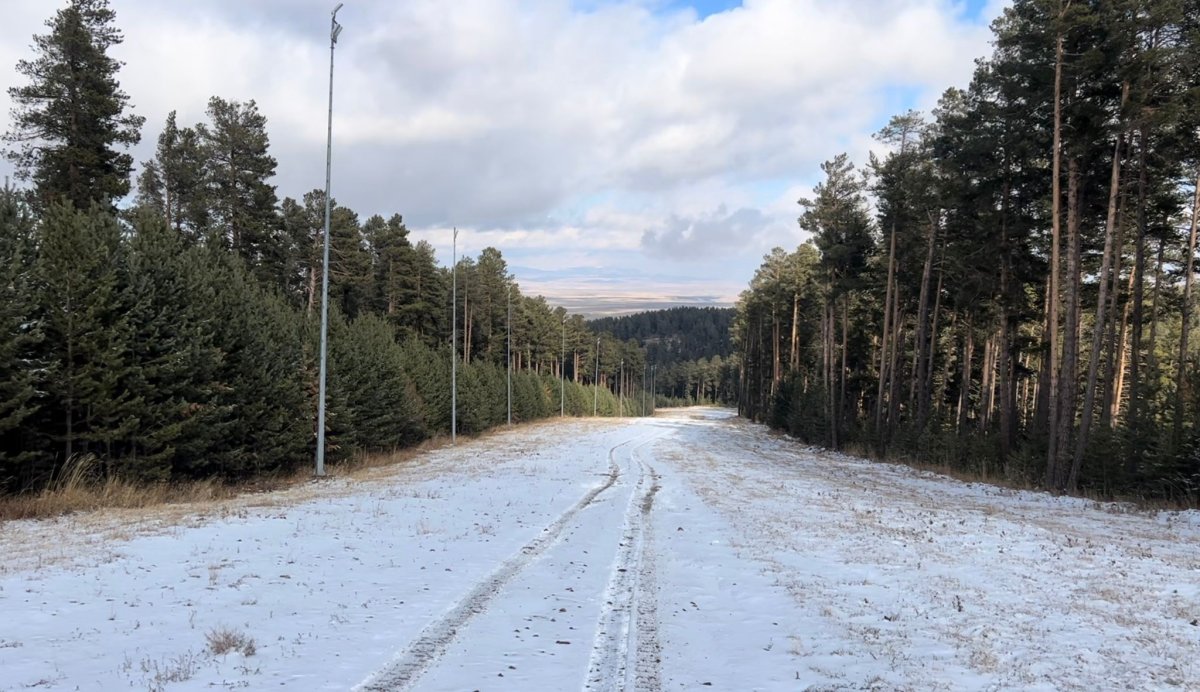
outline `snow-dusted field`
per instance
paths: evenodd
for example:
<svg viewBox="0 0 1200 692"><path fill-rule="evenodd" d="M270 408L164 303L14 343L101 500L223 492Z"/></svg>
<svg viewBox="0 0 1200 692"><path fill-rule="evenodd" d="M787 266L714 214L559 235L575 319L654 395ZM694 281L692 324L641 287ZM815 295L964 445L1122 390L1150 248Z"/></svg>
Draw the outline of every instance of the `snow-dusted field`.
<svg viewBox="0 0 1200 692"><path fill-rule="evenodd" d="M549 422L459 443L362 481L336 480L204 507L172 507L150 513L109 512L0 526L0 689L559 690L741 690L1200 689L1200 513L1136 513L1121 507L962 483L913 470L809 450L714 409L688 409L649 420ZM231 650L217 656L208 641L221 633Z"/></svg>

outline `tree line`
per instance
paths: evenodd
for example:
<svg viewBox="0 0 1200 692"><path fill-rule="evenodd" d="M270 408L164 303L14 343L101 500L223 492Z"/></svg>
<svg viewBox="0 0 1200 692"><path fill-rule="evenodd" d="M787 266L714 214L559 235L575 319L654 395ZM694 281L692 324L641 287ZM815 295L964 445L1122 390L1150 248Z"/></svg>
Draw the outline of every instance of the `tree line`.
<svg viewBox="0 0 1200 692"><path fill-rule="evenodd" d="M1017 0L993 23L994 52L978 62L969 88L947 90L929 118L913 112L894 117L876 136L886 150L859 172L844 154L827 162L811 199L801 199L799 224L812 238L793 252L776 249L767 257L739 302L735 326L741 410L814 443L946 465L972 472L1032 482L1059 491L1087 490L1195 499L1200 490L1200 369L1196 365L1193 285L1200 195L1200 4L1193 0Z"/></svg>
<svg viewBox="0 0 1200 692"><path fill-rule="evenodd" d="M139 142L143 123L117 81L120 65L107 51L124 40L106 0L72 0L47 21L48 33L34 38L34 55L16 66L28 83L8 89L15 105L6 151L25 187L0 189L0 492L41 488L77 455L95 455L103 472L152 482L214 477L233 479L294 469L310 462L316 447L317 355L325 198L321 189L278 200L266 118L254 103L211 98L204 121L186 125L170 114L133 187L134 162L124 149ZM330 461L373 450L390 450L450 431L451 326L457 326L459 432L472 433L506 422L509 416L508 369L512 366L512 419L517 422L550 415L637 415L644 353L636 344L593 332L579 316L522 293L495 247L442 268L429 242L412 242L402 216L361 216L331 199L329 290L331 308L327 432ZM458 324L451 325L451 277L456 277Z"/></svg>
<svg viewBox="0 0 1200 692"><path fill-rule="evenodd" d="M731 329L735 315L733 308L680 306L661 310L594 319L588 323L592 328L624 340L632 340L644 348L646 361L653 366L652 384L656 404L661 407L713 404L732 405L737 401L737 366L731 358L733 351Z"/></svg>

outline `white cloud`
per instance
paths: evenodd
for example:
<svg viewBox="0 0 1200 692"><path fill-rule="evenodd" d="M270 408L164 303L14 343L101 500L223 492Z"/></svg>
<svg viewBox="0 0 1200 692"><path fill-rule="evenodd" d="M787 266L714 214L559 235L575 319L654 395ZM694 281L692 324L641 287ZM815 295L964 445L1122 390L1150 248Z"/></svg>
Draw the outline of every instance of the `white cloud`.
<svg viewBox="0 0 1200 692"><path fill-rule="evenodd" d="M510 254L552 256L553 248L589 256L588 266L603 267L608 252L643 252L641 270L654 277L660 250L688 248L705 273L703 248L738 247L736 265L725 262L722 273L745 283L766 249L797 242L795 199L781 199L779 188L815 183L819 163L846 149L864 163L870 133L888 114L889 90L904 88L926 105L947 86L966 84L974 58L987 52L987 28L959 20L960 3L947 0L745 0L743 7L699 19L690 11L664 12L655 0L582 4L568 0L407 0L403 3L357 0L338 14L345 28L336 52L334 196L362 214L402 212L412 228L430 231L456 224ZM312 0L191 3L112 0L127 41L117 53L126 63L120 80L147 124L137 158L147 158L167 111L178 109L183 123L199 120L209 95L255 100L269 120L281 194L296 196L323 183L329 8ZM0 70L10 70L52 9L40 3L17 3L0 29ZM737 214L757 230L728 222Z"/></svg>

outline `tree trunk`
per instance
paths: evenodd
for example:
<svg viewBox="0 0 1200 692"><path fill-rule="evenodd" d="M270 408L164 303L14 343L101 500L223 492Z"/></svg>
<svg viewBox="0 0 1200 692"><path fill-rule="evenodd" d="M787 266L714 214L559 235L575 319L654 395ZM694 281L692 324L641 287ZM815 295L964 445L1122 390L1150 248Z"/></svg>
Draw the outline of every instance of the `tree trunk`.
<svg viewBox="0 0 1200 692"><path fill-rule="evenodd" d="M896 228L894 222L891 229L887 281L885 292L885 299L881 343L879 352L878 389L875 416L875 430L878 438L881 452L884 438L882 434L883 411L885 404L884 393L888 374L889 356L889 339L891 324L892 303L894 296L895 257L896 243Z"/></svg>
<svg viewBox="0 0 1200 692"><path fill-rule="evenodd" d="M1115 427L1119 404L1119 397L1116 393L1116 385L1123 372L1124 365L1123 356L1126 323L1128 315L1128 300L1122 305L1121 274L1125 249L1125 231L1127 215L1127 192L1122 190L1119 199L1108 312L1108 325L1104 397L1102 403L1100 414L1101 425L1111 429ZM1126 297L1131 293L1132 286L1131 282L1124 293ZM1129 139L1126 143L1127 152L1131 143ZM1131 271L1129 281L1133 281ZM1118 320L1119 307L1121 319Z"/></svg>
<svg viewBox="0 0 1200 692"><path fill-rule="evenodd" d="M837 427L840 436L841 423L846 410L846 386L848 366L848 312L849 294L845 293L843 297L842 328L841 361L839 376L839 398L837 416Z"/></svg>
<svg viewBox="0 0 1200 692"><path fill-rule="evenodd" d="M1146 149L1147 141L1144 123L1139 134L1140 145L1139 160L1137 227L1137 238L1135 246L1135 260L1133 286L1133 311L1131 319L1131 342L1130 349L1128 426L1135 437L1135 443L1131 446L1126 462L1126 473L1131 477L1138 471L1140 452L1136 439L1140 422L1141 376L1140 367L1142 344L1142 327L1144 304L1145 240L1147 225L1146 197L1147 175Z"/></svg>
<svg viewBox="0 0 1200 692"><path fill-rule="evenodd" d="M964 323L965 333L963 338L962 357L962 370L957 409L957 421L956 430L960 435L965 434L967 426L970 401L970 392L972 380L972 366L974 347L974 329L970 317Z"/></svg>
<svg viewBox="0 0 1200 692"><path fill-rule="evenodd" d="M1066 281L1064 307L1062 362L1060 380L1059 422L1057 432L1054 488L1061 491L1066 490L1070 467L1065 458L1070 450L1070 439L1075 426L1076 403L1076 378L1079 348L1081 272L1080 210L1082 202L1079 187L1080 176L1077 158L1072 157L1068 163L1068 185Z"/></svg>
<svg viewBox="0 0 1200 692"><path fill-rule="evenodd" d="M1159 238L1154 281L1152 289L1150 333L1148 341L1150 347L1146 356L1151 369L1156 369L1157 363L1157 357L1154 346L1157 342L1159 318L1159 312L1165 248L1165 241L1161 237Z"/></svg>
<svg viewBox="0 0 1200 692"><path fill-rule="evenodd" d="M1111 418L1111 424L1114 429L1121 421L1121 405L1124 398L1128 375L1130 368L1130 357L1129 328L1133 304L1132 299L1134 288L1134 281L1137 277L1136 271L1130 271L1126 292L1128 296L1123 308L1117 344L1116 371L1116 378L1112 403Z"/></svg>
<svg viewBox="0 0 1200 692"><path fill-rule="evenodd" d="M928 231L926 252L919 295L917 321L915 336L914 364L912 376L913 385L910 397L912 409L917 411L918 427L923 427L928 419L929 403L924 395L925 390L923 377L925 372L931 337L929 331L929 298L935 243L936 228L932 219Z"/></svg>
<svg viewBox="0 0 1200 692"><path fill-rule="evenodd" d="M891 352L889 366L889 384L887 430L889 435L898 421L900 398L899 394L901 375L899 371L900 357L900 346L904 338L904 324L899 307L899 296L895 295L893 302L893 316L892 320L894 332L891 342Z"/></svg>
<svg viewBox="0 0 1200 692"><path fill-rule="evenodd" d="M997 388L996 381L997 377L996 368L998 356L999 331L990 333L985 343L984 357L982 364L979 421L978 429L982 434L990 431L992 422Z"/></svg>
<svg viewBox="0 0 1200 692"><path fill-rule="evenodd" d="M1045 395L1048 403L1047 462L1044 482L1047 487L1053 487L1058 473L1059 375L1058 311L1059 289L1061 217L1062 81L1064 54L1064 39L1063 28L1058 26L1055 47L1053 126L1051 223L1052 227L1049 275L1047 285L1047 307L1045 324L1047 385ZM1062 21L1067 5L1059 0L1059 21Z"/></svg>
<svg viewBox="0 0 1200 692"><path fill-rule="evenodd" d="M1110 187L1106 218L1104 247L1098 283L1098 295L1088 373L1079 430L1067 484L1069 490L1073 492L1077 489L1077 482L1084 455L1090 440L1090 431L1093 416L1100 360L1104 356L1102 351L1110 276L1114 252L1121 252L1114 244L1118 203L1120 191L1122 146L1124 133L1117 140L1114 151L1110 179ZM1127 81L1123 86L1122 105L1128 99L1129 85Z"/></svg>
<svg viewBox="0 0 1200 692"><path fill-rule="evenodd" d="M838 441L836 411L836 386L834 360L834 341L835 337L834 322L834 303L829 299L826 303L824 328L825 336L827 398L830 445L832 449L838 449Z"/></svg>
<svg viewBox="0 0 1200 692"><path fill-rule="evenodd" d="M793 294L793 303L790 342L789 367L792 372L796 371L799 367L799 347L798 343L799 335L798 327L799 319L799 310L800 294L797 292Z"/></svg>
<svg viewBox="0 0 1200 692"><path fill-rule="evenodd" d="M1014 379L1015 372L1013 354L1013 319L1010 314L1011 268L1011 250L1009 246L1008 231L1009 201L1011 193L1009 182L1006 178L1002 191L1001 210L1000 317L1001 329L999 339L998 366L1000 406L999 416L1000 430L999 461L1007 474L1008 460L1015 437L1014 419L1016 415L1017 400Z"/></svg>
<svg viewBox="0 0 1200 692"><path fill-rule="evenodd" d="M773 396L776 392L781 378L780 341L781 337L780 331L780 327L775 308L772 307L771 319L772 321L772 378L770 392Z"/></svg>
<svg viewBox="0 0 1200 692"><path fill-rule="evenodd" d="M938 325L940 314L940 306L944 277L943 265L944 261L944 244L937 265L938 277L936 287L934 291L934 304L932 310L924 369L922 380L920 399L924 406L921 415L920 427L924 428L929 416L932 403L934 363L936 359L936 355L938 332Z"/></svg>
<svg viewBox="0 0 1200 692"><path fill-rule="evenodd" d="M1175 449L1180 447L1182 440L1182 424L1189 392L1187 388L1186 369L1188 354L1188 343L1191 320L1191 301L1190 297L1194 272L1194 259L1197 239L1198 219L1200 215L1200 167L1197 167L1187 254L1185 260L1184 287L1181 310L1181 333L1176 368L1176 400L1174 409L1172 442Z"/></svg>

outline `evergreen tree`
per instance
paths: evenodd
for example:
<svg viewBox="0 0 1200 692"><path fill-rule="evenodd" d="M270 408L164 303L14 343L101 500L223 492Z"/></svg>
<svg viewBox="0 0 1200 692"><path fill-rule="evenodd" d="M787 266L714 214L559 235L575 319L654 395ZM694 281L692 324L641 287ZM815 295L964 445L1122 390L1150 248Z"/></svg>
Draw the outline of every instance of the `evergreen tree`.
<svg viewBox="0 0 1200 692"><path fill-rule="evenodd" d="M269 138L266 131L266 119L258 110L255 102L239 103L213 96L209 101L206 112L210 123L196 126L205 160L206 191L211 217L211 232L243 258L250 267L257 269L261 265L278 230L277 199L274 186L267 181L275 175L276 161L269 153ZM261 276L266 281L273 277Z"/></svg>
<svg viewBox="0 0 1200 692"><path fill-rule="evenodd" d="M418 441L424 429L417 403L417 390L405 369L403 350L395 340L394 329L380 317L365 315L350 323L333 342L331 352L335 367L338 372L337 386L344 391L350 413L357 448L364 450L390 450Z"/></svg>
<svg viewBox="0 0 1200 692"><path fill-rule="evenodd" d="M117 149L138 144L143 118L128 112L128 96L120 90L116 77L121 64L107 53L124 39L114 24L115 17L106 0L71 0L46 23L50 33L34 37L35 59L19 61L15 69L29 80L29 84L8 89L14 104L12 128L4 139L16 148L6 152L23 179L33 180L35 197L41 207L63 198L84 211L94 202L111 207L129 191L133 157Z"/></svg>
<svg viewBox="0 0 1200 692"><path fill-rule="evenodd" d="M351 318L369 308L373 276L372 259L357 216L352 210L339 206L334 199L331 204L330 222L329 291L331 305L337 305L346 317ZM306 310L314 315L320 304L321 273L323 264L323 241L325 201L323 190L314 190L305 194L302 205L285 199L283 212L284 234L298 246L306 246L308 250L302 262L302 271L307 280L305 291Z"/></svg>
<svg viewBox="0 0 1200 692"><path fill-rule="evenodd" d="M215 290L214 313L221 316L214 328L215 345L222 352L216 380L223 383L216 406L229 408L233 422L221 445L208 456L192 459L191 476L219 475L229 478L247 477L257 473L292 469L310 459L315 445L316 389L315 367L309 368L308 340L301 314L276 294L263 288L248 275L240 260L215 248L203 248L209 257L207 264Z"/></svg>
<svg viewBox="0 0 1200 692"><path fill-rule="evenodd" d="M22 489L46 459L35 446L35 437L26 425L42 404L38 395L39 375L45 368L39 354L42 338L41 327L35 316L36 309L33 292L34 249L32 216L15 191L10 188L0 189L0 489L14 491Z"/></svg>
<svg viewBox="0 0 1200 692"><path fill-rule="evenodd" d="M209 162L201 135L195 128L178 128L176 112L172 111L168 116L157 142L155 164L161 178L161 186L158 193L161 197L158 205L162 208L167 223L178 232L197 242L208 234L212 210L206 179Z"/></svg>
<svg viewBox="0 0 1200 692"><path fill-rule="evenodd" d="M421 240L415 246L412 256L413 264L407 274L413 278L414 292L412 301L400 305L400 324L413 332L428 345L447 342L450 334L449 311L443 308L449 305L450 286L448 274L439 270L434 249L427 241Z"/></svg>
<svg viewBox="0 0 1200 692"><path fill-rule="evenodd" d="M79 211L68 203L55 203L48 208L40 226L39 251L34 273L36 283L35 294L45 332L44 351L49 362L46 389L48 399L40 427L58 446L62 460L78 452L92 451L111 461L118 444L137 423L132 410L132 392L125 387L129 373L129 324L121 298L124 264L121 243L121 230L114 215L94 205L89 211Z"/></svg>
<svg viewBox="0 0 1200 692"><path fill-rule="evenodd" d="M478 341L481 355L490 362L504 364L506 331L505 324L507 309L507 298L508 286L511 281L506 262L500 251L493 247L488 247L482 251L476 264L474 273L476 306L473 311L479 326Z"/></svg>
<svg viewBox="0 0 1200 692"><path fill-rule="evenodd" d="M215 342L218 322L224 317L213 310L219 288L212 279L211 255L201 248L188 248L183 237L168 226L163 217L145 208L134 218L134 231L128 252L125 315L129 323L131 374L124 386L136 403L137 426L131 432L121 465L123 470L144 479L165 480L193 475L196 465L223 444L232 424L232 410L219 399L224 387L218 379L223 355Z"/></svg>
<svg viewBox="0 0 1200 692"><path fill-rule="evenodd" d="M148 211L166 220L166 209L163 199L163 183L159 168L155 161L148 161L143 164L143 170L138 177L135 204L136 208Z"/></svg>
<svg viewBox="0 0 1200 692"><path fill-rule="evenodd" d="M420 275L416 267L415 251L408 238L408 231L399 213L385 221L382 216L374 215L363 225L363 233L371 249L375 269L372 308L384 316L405 338L416 334L412 324L404 319L406 308L418 300L417 287Z"/></svg>

